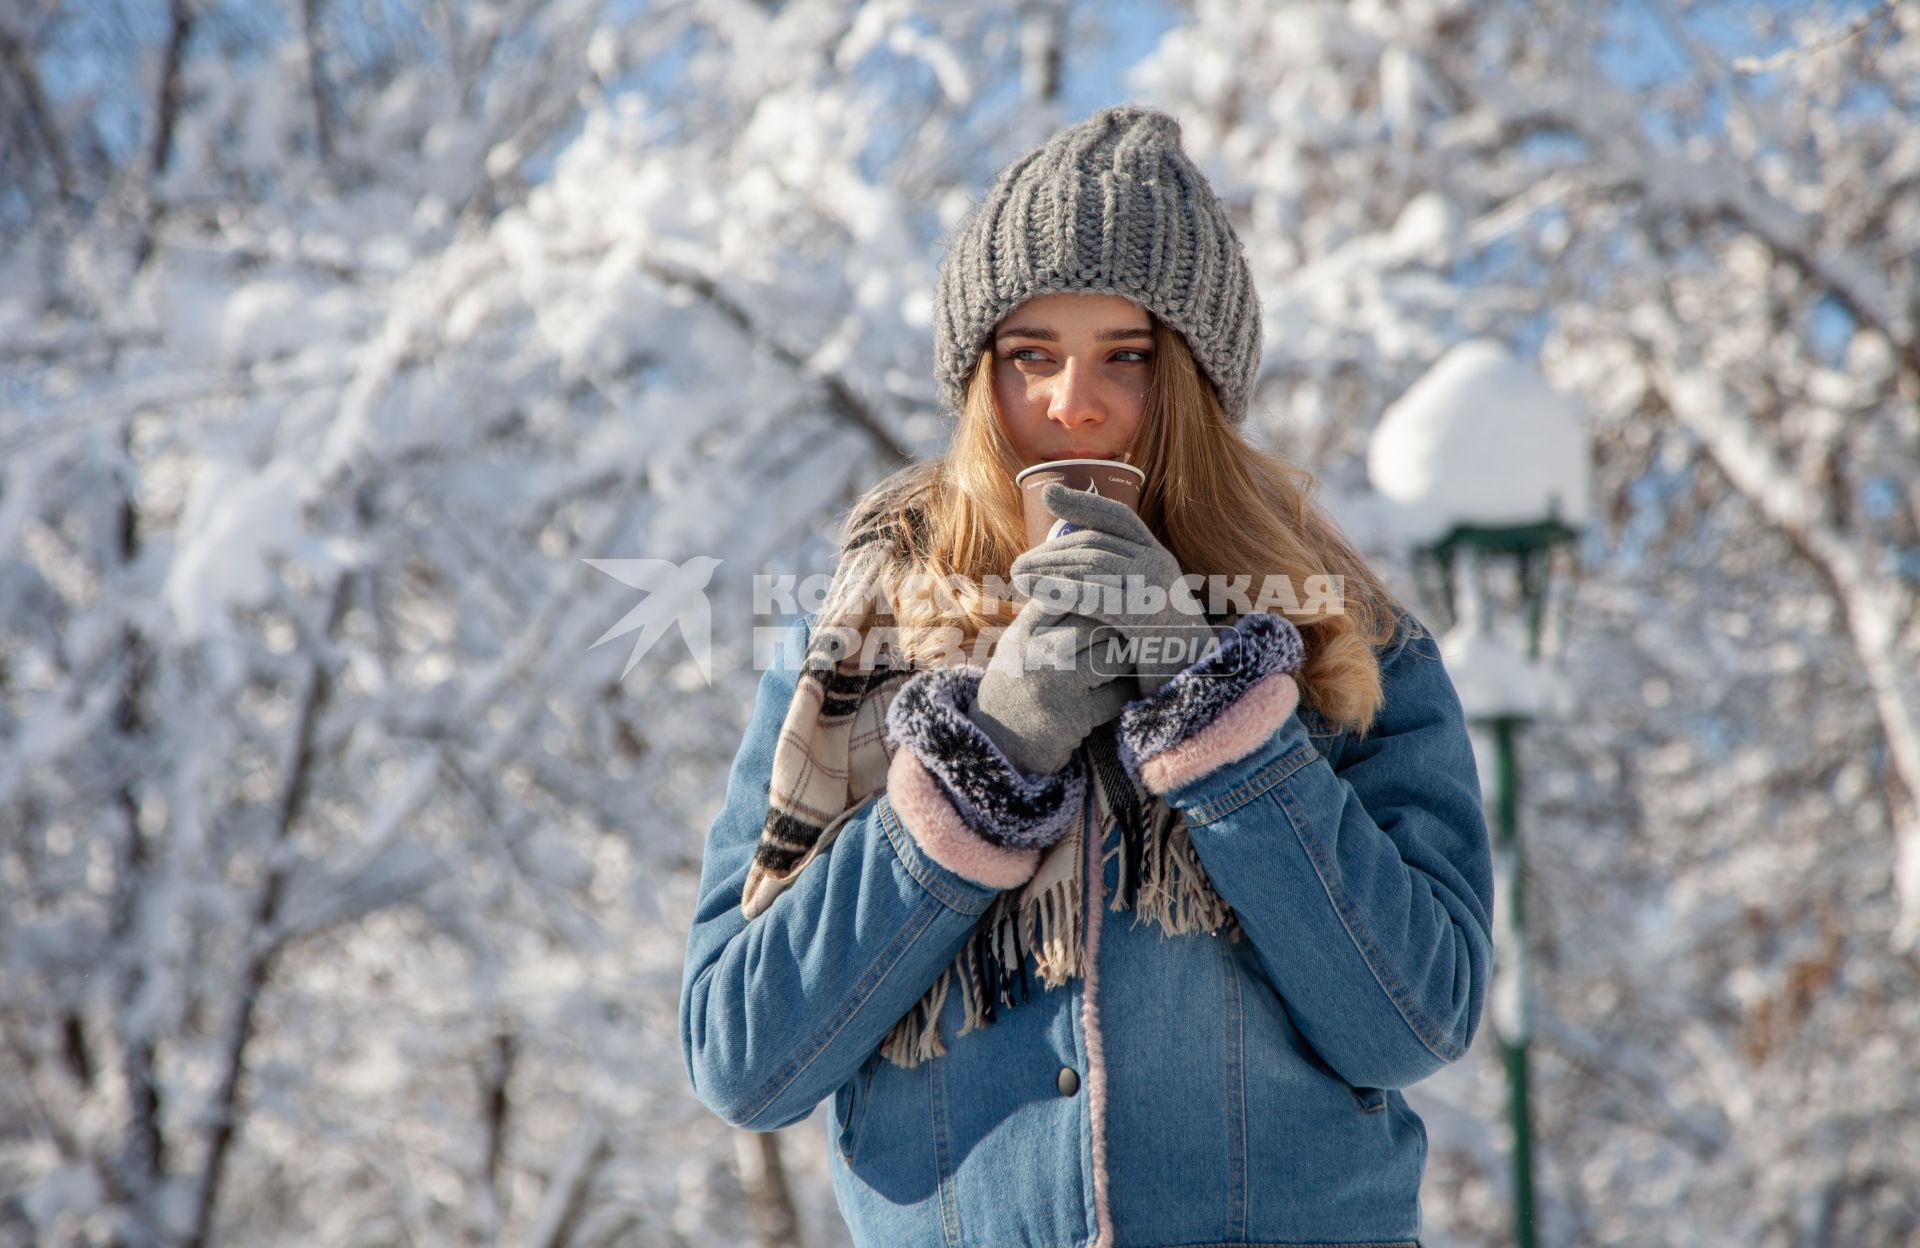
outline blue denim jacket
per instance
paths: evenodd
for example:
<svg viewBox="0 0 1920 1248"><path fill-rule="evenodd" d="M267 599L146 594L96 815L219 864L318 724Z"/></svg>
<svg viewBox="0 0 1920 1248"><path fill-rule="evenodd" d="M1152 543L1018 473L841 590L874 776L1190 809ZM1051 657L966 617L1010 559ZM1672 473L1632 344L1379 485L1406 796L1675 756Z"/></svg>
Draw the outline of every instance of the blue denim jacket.
<svg viewBox="0 0 1920 1248"><path fill-rule="evenodd" d="M795 1124L832 1095L831 1174L843 1215L862 1248L1119 1248L1418 1244L1426 1129L1399 1091L1464 1055L1479 1025L1491 970L1492 864L1473 755L1458 699L1432 638L1404 619L1380 654L1386 703L1369 733L1349 739L1302 705L1259 748L1161 795L1185 814L1194 849L1246 936L1236 943L1205 934L1172 938L1124 911L1104 914L1094 963L1097 1009L1086 1010L1087 983L1071 978L961 1038L959 993L950 994L941 1023L949 1052L907 1070L880 1058L878 1044L952 960L997 891L954 873L923 850L883 791L868 799L825 853L749 925L739 899L767 810L772 756L811 620L797 620L763 681L707 847L686 958L679 1024L688 1071L698 1098L728 1122L759 1131ZM1096 1204L1095 1118L1086 1089L1091 1040L1104 1080L1105 1209ZM1118 887L1117 865L1109 864L1104 892Z"/></svg>

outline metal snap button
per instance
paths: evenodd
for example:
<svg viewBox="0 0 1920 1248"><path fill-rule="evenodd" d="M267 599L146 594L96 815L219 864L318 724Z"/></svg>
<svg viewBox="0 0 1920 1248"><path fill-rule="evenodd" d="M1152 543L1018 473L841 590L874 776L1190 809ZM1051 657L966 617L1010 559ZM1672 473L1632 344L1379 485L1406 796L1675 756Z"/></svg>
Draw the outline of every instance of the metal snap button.
<svg viewBox="0 0 1920 1248"><path fill-rule="evenodd" d="M1079 1077L1076 1071L1070 1067L1062 1067L1057 1078L1057 1086L1061 1095L1069 1097L1075 1095L1079 1087Z"/></svg>

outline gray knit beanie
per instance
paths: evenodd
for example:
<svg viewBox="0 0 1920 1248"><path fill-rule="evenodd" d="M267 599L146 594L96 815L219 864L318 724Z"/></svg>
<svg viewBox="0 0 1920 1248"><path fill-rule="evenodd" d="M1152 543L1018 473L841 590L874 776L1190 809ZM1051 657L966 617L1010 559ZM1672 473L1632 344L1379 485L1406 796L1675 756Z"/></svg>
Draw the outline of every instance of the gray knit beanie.
<svg viewBox="0 0 1920 1248"><path fill-rule="evenodd" d="M1114 293L1135 301L1180 332L1213 384L1230 421L1243 422L1260 355L1261 314L1258 296L1241 244L1212 188L1181 147L1179 122L1164 112L1135 104L1102 110L1010 163L959 227L940 269L935 299L935 371L943 404L952 419L962 411L966 384L997 323L1034 294L1061 291Z"/></svg>

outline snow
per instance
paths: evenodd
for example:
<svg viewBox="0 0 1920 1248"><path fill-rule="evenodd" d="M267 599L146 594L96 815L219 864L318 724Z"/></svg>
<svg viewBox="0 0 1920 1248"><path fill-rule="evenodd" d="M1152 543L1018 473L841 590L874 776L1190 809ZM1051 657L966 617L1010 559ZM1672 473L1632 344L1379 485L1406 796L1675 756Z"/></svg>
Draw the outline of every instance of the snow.
<svg viewBox="0 0 1920 1248"><path fill-rule="evenodd" d="M228 363L293 353L339 333L351 323L349 295L339 290L318 290L302 282L269 279L246 284L227 299L219 317L219 346Z"/></svg>
<svg viewBox="0 0 1920 1248"><path fill-rule="evenodd" d="M196 475L181 523L182 534L164 588L179 640L189 642L225 635L232 610L262 606L281 584L271 565L276 556L304 560L317 571L342 571L356 564L356 545L350 538L310 536L300 521L301 501L311 481L308 469L290 460L277 460L256 471L232 460L208 457Z"/></svg>
<svg viewBox="0 0 1920 1248"><path fill-rule="evenodd" d="M1503 638L1476 626L1460 625L1439 637L1439 648L1465 712L1470 719L1489 719L1505 716L1532 718L1549 712L1560 703L1552 691L1552 675Z"/></svg>
<svg viewBox="0 0 1920 1248"><path fill-rule="evenodd" d="M1589 456L1578 402L1555 389L1496 340L1476 339L1453 346L1384 412L1369 444L1366 469L1376 490L1404 509L1404 526L1410 538L1433 540L1456 526L1496 527L1527 524L1555 518L1575 528L1586 521L1590 508Z"/></svg>
<svg viewBox="0 0 1920 1248"><path fill-rule="evenodd" d="M782 614L756 613L750 576L821 571L836 518L901 455L942 450L927 352L938 246L1002 160L1095 93L1166 104L1228 200L1263 299L1262 376L1247 434L1318 476L1327 508L1392 581L1411 537L1543 518L1552 503L1582 534L1556 565L1543 659L1526 660L1515 613L1464 595L1455 621L1408 584L1470 716L1516 713L1529 944L1504 927L1495 968L1530 967L1542 1242L1910 1243L1920 1163L1913 1034L1920 1030L1920 719L1912 264L1920 229L1911 191L1919 9L1888 9L1890 25L1751 83L1696 60L1649 93L1612 81L1623 24L1669 48L1662 7L1608 5L1559 27L1517 7L1217 1L1160 12L1169 35L1137 66L1094 59L1116 11L1070 6L1062 101L1034 101L1048 25L995 5L504 2L419 24L388 6L318 6L336 152L321 159L299 26L246 6L198 6L170 168L144 176L164 21L131 25L86 0L31 26L5 76L39 65L74 185L66 202L35 138L8 149L0 259L0 997L0 1242L188 1241L225 1075L240 1089L211 1243L738 1243L750 1240L733 1132L691 1097L673 1017L701 849ZM1501 979L1474 1050L1407 1096L1431 1128L1422 1242L1477 1247L1511 1241L1501 1029L1520 1026L1515 980ZM675 628L626 674L632 644L592 645L644 598L593 561L713 559L708 673ZM780 1137L807 1244L845 1245L826 1175L828 1105ZM1770 57L1833 23L1749 31L1745 9L1676 12L1705 50ZM140 1169L140 1038L154 1039L167 1173ZM490 1088L505 1090L498 1173L486 1172ZM69 1018L94 1074L75 1078ZM1482 788L1498 778L1476 729Z"/></svg>
<svg viewBox="0 0 1920 1248"><path fill-rule="evenodd" d="M63 1165L48 1172L23 1195L22 1204L27 1217L52 1240L63 1240L75 1235L79 1226L100 1207L103 1193L99 1178L90 1168L78 1165Z"/></svg>

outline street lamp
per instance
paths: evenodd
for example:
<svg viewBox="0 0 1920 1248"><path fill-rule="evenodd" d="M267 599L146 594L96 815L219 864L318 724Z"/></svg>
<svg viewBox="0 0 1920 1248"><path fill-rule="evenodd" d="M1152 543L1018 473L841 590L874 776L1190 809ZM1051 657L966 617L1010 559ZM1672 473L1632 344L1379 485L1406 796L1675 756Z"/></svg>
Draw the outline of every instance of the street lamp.
<svg viewBox="0 0 1920 1248"><path fill-rule="evenodd" d="M1450 349L1384 413L1369 443L1368 468L1373 485L1395 508L1397 525L1411 546L1416 587L1447 620L1439 645L1475 735L1483 784L1491 776L1496 818L1495 958L1489 1013L1502 1046L1509 1079L1516 1242L1522 1248L1535 1245L1528 1062L1532 1017L1522 885L1523 844L1518 825L1517 736L1522 725L1563 705L1559 684L1540 664L1550 602L1560 590L1556 632L1563 632L1575 563L1572 544L1589 513L1590 472L1582 409L1495 341L1473 340ZM1521 626L1525 647L1515 646L1495 628L1502 620ZM1555 581L1553 564L1562 552L1571 572Z"/></svg>

